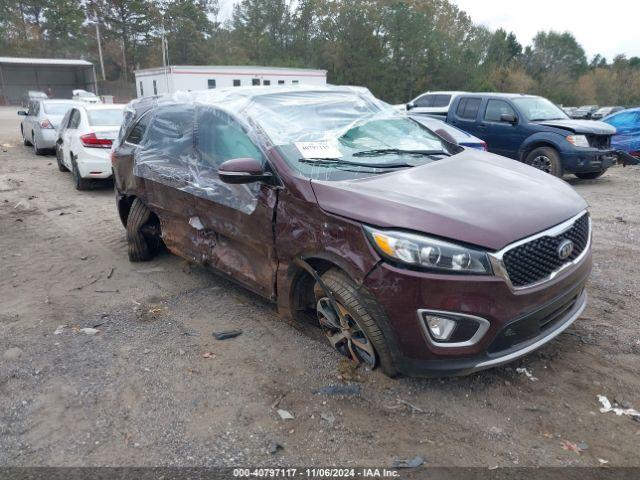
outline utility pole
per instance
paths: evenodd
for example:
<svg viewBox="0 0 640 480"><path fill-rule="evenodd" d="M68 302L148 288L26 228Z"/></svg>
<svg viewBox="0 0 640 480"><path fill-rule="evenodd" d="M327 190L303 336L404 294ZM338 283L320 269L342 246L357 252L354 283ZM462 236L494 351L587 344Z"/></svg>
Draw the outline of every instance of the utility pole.
<svg viewBox="0 0 640 480"><path fill-rule="evenodd" d="M99 57L101 69L101 74L103 82L106 80L102 49L101 46L101 40L99 24L99 19L96 10L94 10L95 24L96 30L96 34L98 46Z"/></svg>

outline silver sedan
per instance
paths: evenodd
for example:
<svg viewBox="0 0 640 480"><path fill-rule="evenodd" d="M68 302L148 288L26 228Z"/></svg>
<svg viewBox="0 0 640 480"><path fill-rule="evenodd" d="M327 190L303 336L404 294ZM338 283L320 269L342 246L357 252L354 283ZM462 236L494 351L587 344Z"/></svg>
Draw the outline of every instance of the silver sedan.
<svg viewBox="0 0 640 480"><path fill-rule="evenodd" d="M18 111L18 115L22 116L21 127L21 132L24 144L27 146L32 145L35 153L38 155L44 155L47 151L51 151L55 148L56 138L56 130L67 111L77 103L69 100L33 100L29 102L28 110L22 110Z"/></svg>

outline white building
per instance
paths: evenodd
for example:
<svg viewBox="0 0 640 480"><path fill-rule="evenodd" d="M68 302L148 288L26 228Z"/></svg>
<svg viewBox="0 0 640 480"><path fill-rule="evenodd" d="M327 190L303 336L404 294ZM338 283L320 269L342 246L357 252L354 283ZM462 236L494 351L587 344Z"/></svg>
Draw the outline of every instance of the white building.
<svg viewBox="0 0 640 480"><path fill-rule="evenodd" d="M266 67L254 66L170 66L139 70L135 71L137 96L139 97L171 93L178 91L188 91L241 86L253 86L262 85L267 86L304 84L319 85L326 85L326 70L319 70L295 68Z"/></svg>

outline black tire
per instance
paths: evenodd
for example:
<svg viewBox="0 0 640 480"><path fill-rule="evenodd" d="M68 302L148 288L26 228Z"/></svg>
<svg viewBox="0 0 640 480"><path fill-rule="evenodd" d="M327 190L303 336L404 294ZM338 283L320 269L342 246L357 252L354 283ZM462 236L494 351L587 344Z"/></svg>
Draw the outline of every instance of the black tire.
<svg viewBox="0 0 640 480"><path fill-rule="evenodd" d="M46 149L42 149L38 147L36 139L34 132L32 132L32 136L33 140L32 145L33 145L34 153L39 156L42 155L43 155L46 153Z"/></svg>
<svg viewBox="0 0 640 480"><path fill-rule="evenodd" d="M136 198L133 202L127 218L126 233L128 248L128 257L131 262L142 262L151 260L158 249L159 239L149 239L144 236L141 229L152 219L152 213L144 203L140 199Z"/></svg>
<svg viewBox="0 0 640 480"><path fill-rule="evenodd" d="M369 311L365 306L366 302L358 291L357 285L341 270L335 268L329 270L322 275L322 280L333 294L337 302L346 309L349 315L363 332L375 350L376 358L375 366L379 366L386 375L393 378L400 374L395 366L384 334ZM314 294L317 302L326 295L318 283L314 287Z"/></svg>
<svg viewBox="0 0 640 480"><path fill-rule="evenodd" d="M587 172L575 173L574 175L578 178L587 180L596 179L602 176L607 170L605 168L605 170L594 172Z"/></svg>
<svg viewBox="0 0 640 480"><path fill-rule="evenodd" d="M73 158L73 154L70 154L72 158L72 167L73 171L72 171L74 179L74 183L76 190L82 191L90 189L91 183L90 179L85 179L81 177L76 161Z"/></svg>
<svg viewBox="0 0 640 480"><path fill-rule="evenodd" d="M58 169L62 172L67 172L69 171L67 167L63 164L62 159L63 152L60 149L60 148L59 144L56 144L55 150Z"/></svg>
<svg viewBox="0 0 640 480"><path fill-rule="evenodd" d="M563 173L563 169L559 154L553 147L538 147L528 153L525 159L525 163L533 167L546 172L557 177L562 177Z"/></svg>
<svg viewBox="0 0 640 480"><path fill-rule="evenodd" d="M32 145L30 141L26 140L26 137L24 136L24 132L22 128L21 127L21 132L23 140L23 145L26 146L30 146Z"/></svg>

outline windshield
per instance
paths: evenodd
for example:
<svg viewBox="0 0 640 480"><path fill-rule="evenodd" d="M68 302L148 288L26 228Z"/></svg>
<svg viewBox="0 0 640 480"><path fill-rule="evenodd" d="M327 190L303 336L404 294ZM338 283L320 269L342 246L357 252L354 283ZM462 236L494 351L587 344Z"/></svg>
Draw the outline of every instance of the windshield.
<svg viewBox="0 0 640 480"><path fill-rule="evenodd" d="M102 109L98 110L92 110L88 112L89 120L89 124L96 126L120 126L122 122L123 118L123 109Z"/></svg>
<svg viewBox="0 0 640 480"><path fill-rule="evenodd" d="M43 103L44 111L46 114L53 115L61 115L59 116L65 115L68 110L75 105L72 103Z"/></svg>
<svg viewBox="0 0 640 480"><path fill-rule="evenodd" d="M290 94L276 94L257 97L248 108L250 115L256 120L290 165L304 176L315 179L335 180L374 175L425 164L452 154L449 145L423 126L370 95L359 95L352 92L333 92L320 95L297 96Z"/></svg>
<svg viewBox="0 0 640 480"><path fill-rule="evenodd" d="M529 121L537 121L554 120L567 119L569 118L564 111L548 100L541 97L524 97L522 98L514 98L513 101L517 106L524 117Z"/></svg>

